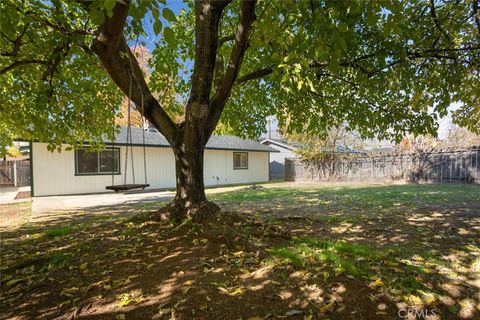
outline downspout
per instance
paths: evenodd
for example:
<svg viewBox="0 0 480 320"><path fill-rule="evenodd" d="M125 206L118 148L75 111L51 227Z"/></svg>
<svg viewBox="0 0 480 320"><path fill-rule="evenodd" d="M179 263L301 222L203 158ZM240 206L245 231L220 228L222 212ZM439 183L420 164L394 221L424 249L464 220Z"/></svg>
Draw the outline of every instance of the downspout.
<svg viewBox="0 0 480 320"><path fill-rule="evenodd" d="M32 141L29 142L30 152L30 191L31 197L34 197L34 184L33 167L33 145Z"/></svg>
<svg viewBox="0 0 480 320"><path fill-rule="evenodd" d="M268 181L271 181L270 163L270 159L271 153L269 150L268 154L268 158L267 162L268 161L267 165L268 175Z"/></svg>

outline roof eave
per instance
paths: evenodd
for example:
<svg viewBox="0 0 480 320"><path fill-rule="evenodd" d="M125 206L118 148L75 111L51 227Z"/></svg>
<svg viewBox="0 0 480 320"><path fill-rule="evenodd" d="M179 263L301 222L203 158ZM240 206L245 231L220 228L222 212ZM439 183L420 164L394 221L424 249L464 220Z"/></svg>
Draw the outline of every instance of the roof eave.
<svg viewBox="0 0 480 320"><path fill-rule="evenodd" d="M278 142L274 140L269 139L265 139L259 142L262 144L265 142L269 142L278 146L286 148L293 151L297 149L296 147L286 144Z"/></svg>

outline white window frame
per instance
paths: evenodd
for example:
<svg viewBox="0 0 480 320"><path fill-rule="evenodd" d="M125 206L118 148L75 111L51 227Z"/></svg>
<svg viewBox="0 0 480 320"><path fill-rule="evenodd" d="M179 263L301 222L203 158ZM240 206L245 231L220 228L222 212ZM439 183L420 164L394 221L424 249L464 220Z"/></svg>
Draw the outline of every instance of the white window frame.
<svg viewBox="0 0 480 320"><path fill-rule="evenodd" d="M119 175L121 174L120 169L120 148L114 147L115 148L109 148L98 151L90 151L94 153L96 152L97 154L97 171L95 172L90 172L80 173L79 170L79 160L78 151L81 150L89 150L85 148L75 150L74 154L75 162L75 176L81 176L102 175L112 175L112 173L112 171L108 171L104 172L100 171L101 166L100 159L100 153L103 152L112 152L112 149L117 154L116 159L118 163L117 166L118 170L115 172L113 172L114 175Z"/></svg>
<svg viewBox="0 0 480 320"><path fill-rule="evenodd" d="M249 161L248 152L233 152L233 169L236 170L248 170L248 165ZM242 164L242 159L241 157L244 156L246 157L246 166L244 166L236 167L235 158L236 156L240 156L240 165Z"/></svg>

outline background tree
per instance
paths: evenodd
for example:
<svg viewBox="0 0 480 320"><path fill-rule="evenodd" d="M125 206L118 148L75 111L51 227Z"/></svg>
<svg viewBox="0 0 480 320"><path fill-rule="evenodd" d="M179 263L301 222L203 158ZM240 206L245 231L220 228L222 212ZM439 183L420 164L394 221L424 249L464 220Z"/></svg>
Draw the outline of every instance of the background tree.
<svg viewBox="0 0 480 320"><path fill-rule="evenodd" d="M480 135L474 133L465 128L459 126L454 124L452 124L448 130L447 136L441 144L443 148L456 149L468 148L473 147L480 147Z"/></svg>
<svg viewBox="0 0 480 320"><path fill-rule="evenodd" d="M1 2L1 104L0 136L3 145L17 135L49 142L51 148L58 147L63 140L76 146L78 140L98 142L103 134L109 134L107 126L117 113L120 100L119 89L138 105L143 100L145 104L144 116L164 135L172 147L176 159L177 192L172 208L178 220L190 214L198 222L218 208L206 200L203 182L203 149L219 121L243 136L256 136L265 128L266 116L275 115L282 127L287 125L290 132L306 130L312 133L322 133L345 122L364 137L399 139L407 132L435 134L438 117L447 115L447 107L454 102L462 103L453 120L476 132L480 131L479 90L480 32L479 1L348 1L207 1L187 2L188 6L176 16L163 0L155 1L45 1L35 0L25 2L6 0ZM161 35L152 52L150 81L148 85L136 58L129 48L136 41L142 42L151 31ZM176 99L161 95L155 98L154 92L161 92L168 87L175 87Z"/></svg>
<svg viewBox="0 0 480 320"><path fill-rule="evenodd" d="M13 145L9 147L6 153L6 157L7 156L11 158L21 157L22 155L19 150L19 147L15 145Z"/></svg>
<svg viewBox="0 0 480 320"><path fill-rule="evenodd" d="M396 146L396 151L401 152L422 152L424 153L445 150L463 149L480 146L480 136L472 132L467 129L451 123L446 137L442 139L429 135L420 135L416 136L412 135L405 136Z"/></svg>
<svg viewBox="0 0 480 320"><path fill-rule="evenodd" d="M404 137L401 142L396 145L396 151L402 153L408 152L417 153L430 153L441 149L441 142L435 137L431 135L418 135L416 136L411 134Z"/></svg>
<svg viewBox="0 0 480 320"><path fill-rule="evenodd" d="M318 135L307 133L286 133L285 136L289 143L297 147L295 152L304 163L309 167L315 170L321 170L323 177L328 177L334 180L335 170L335 162L342 160L347 159L355 155L359 150L363 151L366 145L366 141L356 132L347 130L348 124L341 124L340 126L328 129L328 132Z"/></svg>

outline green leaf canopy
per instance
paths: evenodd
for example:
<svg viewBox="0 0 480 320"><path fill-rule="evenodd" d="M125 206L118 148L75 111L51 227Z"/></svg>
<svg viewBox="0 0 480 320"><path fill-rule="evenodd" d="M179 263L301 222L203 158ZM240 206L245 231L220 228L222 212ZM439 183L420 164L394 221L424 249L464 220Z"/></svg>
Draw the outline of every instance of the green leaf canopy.
<svg viewBox="0 0 480 320"><path fill-rule="evenodd" d="M256 137L264 131L267 116L275 115L281 126L292 132L306 131L318 134L345 123L366 137L397 139L407 132L435 134L439 118L447 115L447 109L453 102L460 105L453 118L455 122L475 132L480 132L480 33L478 1L281 1L259 0L256 6L256 16L238 77L220 120L219 132L228 132L247 137ZM112 134L111 124L119 109L122 94L108 76L94 52L90 49L98 28L112 13L119 1L27 1L5 0L0 3L1 34L0 86L1 94L0 143L3 148L16 138L35 139L48 142L52 149L65 142L75 145L80 141L100 141L102 136ZM148 84L164 109L172 118L181 122L191 88L191 75L196 52L195 41L195 17L193 5L188 1L181 9L163 1L138 1L131 3L124 35L131 45L148 46L152 54L149 64ZM232 1L221 18L214 78L220 79L228 67L240 10L239 1ZM161 94L174 90L176 95Z"/></svg>

